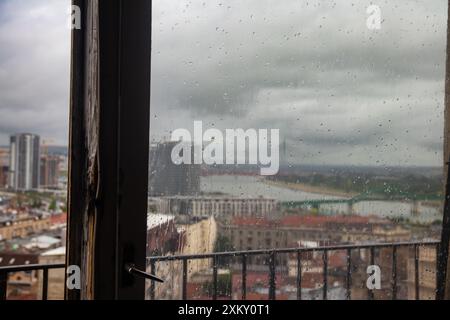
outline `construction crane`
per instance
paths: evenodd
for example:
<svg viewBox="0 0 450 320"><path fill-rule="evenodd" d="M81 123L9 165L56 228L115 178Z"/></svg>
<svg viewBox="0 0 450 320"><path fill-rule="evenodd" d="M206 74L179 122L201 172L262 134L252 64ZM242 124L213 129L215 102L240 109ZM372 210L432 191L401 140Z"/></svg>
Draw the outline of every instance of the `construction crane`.
<svg viewBox="0 0 450 320"><path fill-rule="evenodd" d="M41 147L41 151L42 155L48 155L49 147L50 145L54 145L55 141L52 139L43 139L42 142Z"/></svg>

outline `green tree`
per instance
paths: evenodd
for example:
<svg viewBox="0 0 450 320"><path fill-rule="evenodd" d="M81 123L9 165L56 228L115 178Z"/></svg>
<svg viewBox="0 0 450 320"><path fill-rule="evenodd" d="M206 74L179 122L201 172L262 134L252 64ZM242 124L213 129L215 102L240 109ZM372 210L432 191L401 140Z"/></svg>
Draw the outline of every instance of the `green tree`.
<svg viewBox="0 0 450 320"><path fill-rule="evenodd" d="M234 248L229 238L225 236L221 235L219 235L216 240L215 245L214 252L218 253L221 252L234 251ZM219 266L224 266L228 264L230 260L230 257L218 257L218 261L217 262Z"/></svg>
<svg viewBox="0 0 450 320"><path fill-rule="evenodd" d="M217 280L217 295L220 297L227 297L231 296L232 279L231 274L232 273L226 273L228 274L224 274L218 275ZM214 283L209 281L203 284L203 292L207 295L212 295L212 294L214 290Z"/></svg>
<svg viewBox="0 0 450 320"><path fill-rule="evenodd" d="M229 238L225 236L221 235L219 235L216 240L215 244L215 248L214 250L216 253L219 252L233 251L234 249L234 248Z"/></svg>
<svg viewBox="0 0 450 320"><path fill-rule="evenodd" d="M52 211L56 211L57 207L57 204L56 199L52 199L52 200L49 206L49 210Z"/></svg>

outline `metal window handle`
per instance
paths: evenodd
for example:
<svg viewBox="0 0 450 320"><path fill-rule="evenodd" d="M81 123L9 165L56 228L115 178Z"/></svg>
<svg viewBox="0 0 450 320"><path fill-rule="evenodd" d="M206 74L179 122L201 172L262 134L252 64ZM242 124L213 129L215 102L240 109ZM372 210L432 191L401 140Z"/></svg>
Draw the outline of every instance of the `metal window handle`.
<svg viewBox="0 0 450 320"><path fill-rule="evenodd" d="M154 275L150 274L136 268L134 264L129 264L125 265L125 268L128 273L133 275L142 277L149 280L161 283L165 283L163 282L165 281L159 278Z"/></svg>

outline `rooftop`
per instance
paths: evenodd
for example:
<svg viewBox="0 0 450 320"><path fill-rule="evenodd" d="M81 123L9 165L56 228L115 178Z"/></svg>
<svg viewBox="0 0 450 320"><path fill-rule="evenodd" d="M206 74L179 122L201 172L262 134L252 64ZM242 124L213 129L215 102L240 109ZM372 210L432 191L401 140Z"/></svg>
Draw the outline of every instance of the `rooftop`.
<svg viewBox="0 0 450 320"><path fill-rule="evenodd" d="M42 235L31 239L31 241L23 246L24 247L28 249L38 248L39 249L48 249L56 245L61 243L61 239L60 239L45 235Z"/></svg>
<svg viewBox="0 0 450 320"><path fill-rule="evenodd" d="M169 200L213 200L217 201L224 200L247 200L245 201L254 200L258 200L275 201L275 199L261 196L250 197L246 196L235 196L227 194L216 194L212 195L197 195L189 196L183 195L169 196L153 197L149 197L150 200L166 199Z"/></svg>
<svg viewBox="0 0 450 320"><path fill-rule="evenodd" d="M166 224L167 223L175 219L175 216L171 215L161 214L157 213L159 214L148 214L147 219L147 229L150 230L160 225Z"/></svg>
<svg viewBox="0 0 450 320"><path fill-rule="evenodd" d="M62 247L61 247L47 251L41 254L41 256L61 256L66 254L66 247L64 246Z"/></svg>
<svg viewBox="0 0 450 320"><path fill-rule="evenodd" d="M34 264L38 263L38 256L35 254L24 254L8 252L3 252L1 253L0 254L0 267L4 266L25 265Z"/></svg>
<svg viewBox="0 0 450 320"><path fill-rule="evenodd" d="M299 227L304 226L317 227L321 227L327 224L341 224L364 225L373 223L386 225L388 222L382 219L370 217L352 216L324 216L302 215L292 215L290 216L286 216L279 219L272 219L261 217L237 217L232 220L232 225L244 226L267 227Z"/></svg>

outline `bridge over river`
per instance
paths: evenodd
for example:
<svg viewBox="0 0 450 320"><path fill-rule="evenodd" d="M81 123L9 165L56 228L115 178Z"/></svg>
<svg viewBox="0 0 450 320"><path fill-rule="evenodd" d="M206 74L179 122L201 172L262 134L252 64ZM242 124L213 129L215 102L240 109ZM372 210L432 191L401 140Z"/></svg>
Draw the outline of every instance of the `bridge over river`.
<svg viewBox="0 0 450 320"><path fill-rule="evenodd" d="M347 204L347 214L353 214L354 212L353 208L355 203L364 202L372 202L376 201L389 202L408 202L412 203L412 214L415 215L420 211L418 210L420 202L427 201L444 201L443 197L438 195L424 195L406 194L391 196L384 196L377 194L363 193L356 196L349 198L320 199L314 199L298 201L285 201L281 202L282 208L287 209L303 208L308 207L319 210L321 205Z"/></svg>

